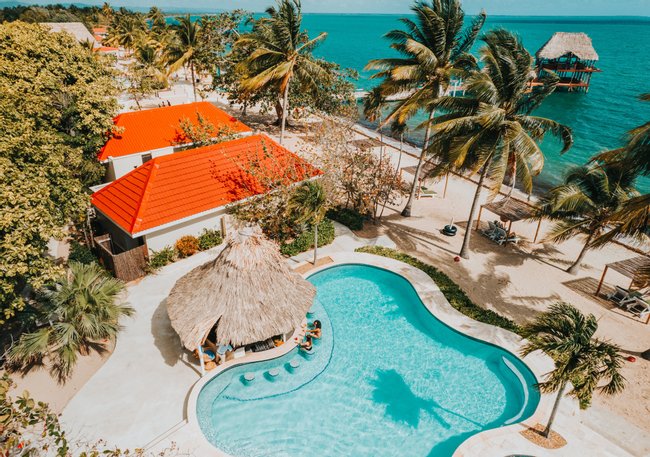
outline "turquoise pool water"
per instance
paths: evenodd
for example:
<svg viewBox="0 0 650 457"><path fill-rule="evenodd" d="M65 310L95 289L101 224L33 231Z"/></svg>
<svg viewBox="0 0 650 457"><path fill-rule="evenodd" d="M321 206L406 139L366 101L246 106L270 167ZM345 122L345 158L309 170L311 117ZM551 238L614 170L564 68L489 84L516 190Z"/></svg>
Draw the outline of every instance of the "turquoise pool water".
<svg viewBox="0 0 650 457"><path fill-rule="evenodd" d="M533 386L536 378L517 357L497 347L467 337L446 326L429 313L410 284L403 277L382 269L363 265L345 265L328 268L308 278L318 288L312 318L323 322L323 338L318 340L313 355L300 354L297 349L280 358L233 368L215 377L205 385L198 397L197 412L199 423L208 440L219 448L237 457L364 456L450 456L465 439L481 431L520 421L531 415L538 404L539 395ZM255 373L255 380L249 383L244 380L245 373ZM268 372L275 368L280 373L272 378ZM291 367L291 361L300 363L296 369Z"/></svg>

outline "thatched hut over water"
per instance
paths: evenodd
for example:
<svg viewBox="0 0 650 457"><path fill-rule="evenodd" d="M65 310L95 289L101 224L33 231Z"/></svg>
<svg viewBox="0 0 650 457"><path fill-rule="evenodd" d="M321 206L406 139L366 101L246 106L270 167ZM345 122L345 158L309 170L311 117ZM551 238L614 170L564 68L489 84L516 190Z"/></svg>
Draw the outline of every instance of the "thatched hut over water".
<svg viewBox="0 0 650 457"><path fill-rule="evenodd" d="M594 66L599 58L590 38L586 33L579 33L557 32L536 52L536 63L538 78L549 72L553 72L561 78L558 87L571 91L577 90L588 91L592 73L601 71Z"/></svg>
<svg viewBox="0 0 650 457"><path fill-rule="evenodd" d="M258 228L249 228L234 232L226 241L226 245L217 258L196 268L178 280L167 299L167 310L173 327L180 337L183 345L190 350L198 349L216 323L216 343L220 345L245 346L279 335L287 334L300 326L313 302L316 292L314 286L297 273L290 269L275 243L267 239Z"/></svg>

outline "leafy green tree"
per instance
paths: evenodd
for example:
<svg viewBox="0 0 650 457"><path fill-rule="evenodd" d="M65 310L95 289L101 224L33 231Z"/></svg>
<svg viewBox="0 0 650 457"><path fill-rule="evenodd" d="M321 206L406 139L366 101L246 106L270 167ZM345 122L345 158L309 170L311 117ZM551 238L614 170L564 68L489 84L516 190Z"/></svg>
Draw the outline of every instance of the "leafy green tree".
<svg viewBox="0 0 650 457"><path fill-rule="evenodd" d="M117 108L117 90L111 69L88 53L69 34L52 33L38 25L15 22L0 25L0 114L3 121L0 125L0 199L3 203L0 213L0 325L4 323L26 304L31 291L56 278L60 271L47 255L47 244L50 238L62 236L62 227L77 220L87 206L86 186L98 183L103 173L102 167L97 163L96 153L105 140L104 135L110 128Z"/></svg>
<svg viewBox="0 0 650 457"><path fill-rule="evenodd" d="M447 112L431 121L433 137L426 152L440 163L436 173L445 173L452 169L474 173L480 172L479 182L473 200L460 254L464 258L469 258L469 243L473 225L486 179L490 179L491 197L496 196L507 177L520 182L526 192L532 192L532 178L541 172L544 162L544 156L538 144L547 132L562 138L564 152L572 146L572 134L569 128L549 119L529 114L555 89L558 78L553 76L540 80L542 84L531 93L530 84L534 76L532 69L533 60L518 37L505 30L494 30L485 34L482 39L485 43L480 52L483 68L465 79L464 84L468 97L442 96L430 103L431 108L441 108Z"/></svg>
<svg viewBox="0 0 650 457"><path fill-rule="evenodd" d="M476 60L469 52L477 37L485 21L486 15L482 11L463 32L463 24L465 16L460 0L435 0L430 3L418 0L412 7L416 19L400 18L406 30L394 30L385 35L392 41L391 47L402 56L398 58L388 58L369 61L366 68L372 70L381 70L372 77L382 79L381 90L385 97L406 95L397 105L387 118L386 122L396 120L402 124L423 109L428 115L429 120L434 118L436 108L433 103L441 96L448 87L453 76L462 76L467 71L476 67ZM411 214L412 206L430 138L431 124L426 122L425 127L424 141L408 200L401 214L408 218Z"/></svg>
<svg viewBox="0 0 650 457"><path fill-rule="evenodd" d="M308 223L312 226L314 234L314 251L313 264L315 265L317 260L318 242L318 227L325 217L328 207L328 202L325 190L322 184L318 181L309 180L305 182L296 188L289 201L288 210L295 218L296 222L303 223Z"/></svg>
<svg viewBox="0 0 650 457"><path fill-rule="evenodd" d="M561 400L570 382L573 388L567 394L579 399L581 408L586 408L590 405L594 390L611 396L624 390L626 380L621 373L623 357L618 346L594 337L598 324L597 319L591 314L585 316L577 309L568 303L558 303L551 306L547 312L542 313L531 323L524 326L521 335L527 340L521 352L523 357L535 351L541 351L553 359L555 367L538 386L542 393L558 393L548 422L544 432L545 438L550 435L554 420Z"/></svg>
<svg viewBox="0 0 650 457"><path fill-rule="evenodd" d="M289 90L294 77L302 90L319 91L318 81L324 77L325 71L320 62L311 56L312 51L328 34L322 33L312 39L301 29L302 17L300 0L279 0L277 6L266 9L268 16L254 21L252 31L244 35L236 42L235 47L243 48L250 52L246 58L240 62L240 72L245 78L239 83L244 93L248 93L269 90L274 91L277 95L278 104L281 97L281 127L280 141L282 145L289 108Z"/></svg>
<svg viewBox="0 0 650 457"><path fill-rule="evenodd" d="M618 163L605 163L601 165L594 164L573 168L566 176L562 184L551 189L540 202L537 217L549 219L556 222L547 238L553 241L562 242L581 235L586 240L577 259L566 271L572 274L576 274L588 250L604 245L602 237L610 231L612 224L616 222L617 215L629 200L639 195L635 188L636 170L631 167L625 167Z"/></svg>
<svg viewBox="0 0 650 457"><path fill-rule="evenodd" d="M33 331L23 334L9 352L8 362L12 365L24 368L35 363L42 364L46 358L52 365L52 370L61 380L65 380L71 373L76 363L78 354L88 354L91 349L104 350L104 340L115 340L120 329L119 321L122 316L130 316L135 312L130 306L119 303L119 296L124 289L123 282L109 276L107 272L96 263L88 264L70 262L68 274L50 289L44 292L43 304L35 310L41 323Z"/></svg>

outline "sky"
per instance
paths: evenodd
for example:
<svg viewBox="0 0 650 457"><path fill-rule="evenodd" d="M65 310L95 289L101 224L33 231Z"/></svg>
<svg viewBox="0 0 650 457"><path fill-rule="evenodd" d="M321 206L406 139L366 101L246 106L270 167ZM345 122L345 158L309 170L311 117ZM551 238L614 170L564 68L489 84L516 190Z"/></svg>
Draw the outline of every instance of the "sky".
<svg viewBox="0 0 650 457"><path fill-rule="evenodd" d="M477 13L482 7L491 15L517 15L608 16L650 16L650 0L464 0L464 9L471 14ZM302 0L303 12L322 13L381 13L386 14L407 12L414 0ZM251 11L262 11L268 6L274 3L274 0L161 0L157 1L147 0L110 0L111 6L144 7L155 5L163 9L166 7L200 9L208 10L242 8ZM102 4L103 0L69 0L77 3L94 4ZM27 1L24 3L54 3L49 1Z"/></svg>

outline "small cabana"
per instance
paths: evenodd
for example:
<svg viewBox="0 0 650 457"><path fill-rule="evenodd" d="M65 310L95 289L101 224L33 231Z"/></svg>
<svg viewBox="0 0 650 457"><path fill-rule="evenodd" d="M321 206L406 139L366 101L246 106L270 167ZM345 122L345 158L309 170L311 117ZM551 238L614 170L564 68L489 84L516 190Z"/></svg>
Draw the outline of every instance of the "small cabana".
<svg viewBox="0 0 650 457"><path fill-rule="evenodd" d="M275 243L266 238L259 228L247 227L232 234L226 241L226 245L217 258L194 269L177 281L167 300L167 310L172 326L179 336L184 347L191 351L201 350L203 344L214 327L217 346L237 348L267 340L276 336L289 334L301 325L313 303L316 292L314 286L297 273L290 269ZM203 368L203 356L199 357Z"/></svg>
<svg viewBox="0 0 650 457"><path fill-rule="evenodd" d="M507 231L507 236L510 235L513 222L529 219L534 215L535 207L523 201L511 198L507 198L494 202L486 203L481 206L477 219L476 230L480 228L480 223L483 210L485 209L500 217L502 222L508 222ZM537 240L542 222L541 218L538 222L533 242L534 244Z"/></svg>
<svg viewBox="0 0 650 457"><path fill-rule="evenodd" d="M577 90L588 91L592 74L601 71L594 66L599 58L590 38L586 33L577 33L557 32L536 52L536 65L538 78L548 73L555 73L559 78L558 87L571 91ZM532 85L541 84L538 79Z"/></svg>
<svg viewBox="0 0 650 457"><path fill-rule="evenodd" d="M621 274L631 280L629 290L636 286L637 287L643 287L646 285L646 281L640 279L639 273L643 270L650 268L650 257L645 255L641 255L639 256L623 260L607 264L604 269L595 294L598 296L602 288L607 273L610 269Z"/></svg>

